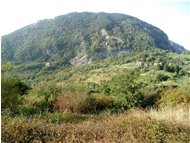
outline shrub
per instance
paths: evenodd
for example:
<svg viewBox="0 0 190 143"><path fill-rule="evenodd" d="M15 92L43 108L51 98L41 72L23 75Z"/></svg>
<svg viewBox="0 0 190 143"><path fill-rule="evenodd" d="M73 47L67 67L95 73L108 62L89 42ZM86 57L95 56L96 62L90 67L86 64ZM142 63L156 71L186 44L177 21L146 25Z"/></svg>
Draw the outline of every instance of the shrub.
<svg viewBox="0 0 190 143"><path fill-rule="evenodd" d="M18 108L22 103L22 99L21 95L23 95L27 92L26 91L30 89L29 86L28 86L19 80L18 77L14 76L7 76L3 75L2 77L1 84L1 88L2 92L1 97L1 101L2 109L9 109L10 111L15 113L18 112Z"/></svg>
<svg viewBox="0 0 190 143"><path fill-rule="evenodd" d="M138 75L138 73L136 73L132 71L132 72L127 73L116 77L111 80L110 83L110 94L113 96L117 97L117 99L115 103L117 109L123 109L125 110L130 109L137 106L141 106L142 102L143 102L144 98L143 94L141 92L141 88L144 86L139 83L138 84L135 80Z"/></svg>
<svg viewBox="0 0 190 143"><path fill-rule="evenodd" d="M53 109L54 111L58 111L63 112L69 110L67 111L74 112L79 112L80 108L80 106L84 103L86 99L86 95L78 92L76 93L69 92L65 92L61 94L56 97L53 102Z"/></svg>
<svg viewBox="0 0 190 143"><path fill-rule="evenodd" d="M179 106L188 107L190 104L190 87L187 85L183 87L173 88L171 88L167 90L166 89L166 93L165 91L162 97L161 95L161 99L158 101L158 105L161 107L168 106L173 106L171 107Z"/></svg>
<svg viewBox="0 0 190 143"><path fill-rule="evenodd" d="M90 97L89 95L80 107L80 112L83 113L99 113L105 110L109 110L109 109L111 110L114 106L114 102L115 98L111 96L97 95L90 95Z"/></svg>
<svg viewBox="0 0 190 143"><path fill-rule="evenodd" d="M99 113L103 111L108 109L112 109L114 105L114 100L115 98L111 96L107 96L99 94L87 95L83 93L79 93L65 92L57 96L53 102L53 111L58 111L62 112L67 111L74 113L91 113L91 114L95 113Z"/></svg>
<svg viewBox="0 0 190 143"><path fill-rule="evenodd" d="M167 81L170 77L169 76L161 73L157 73L155 77L155 82L160 83L158 82Z"/></svg>
<svg viewBox="0 0 190 143"><path fill-rule="evenodd" d="M175 64L165 64L163 68L165 71L172 72L172 73L176 72L178 74L181 69L181 67Z"/></svg>
<svg viewBox="0 0 190 143"><path fill-rule="evenodd" d="M129 109L135 108L136 107L140 107L142 105L144 98L145 97L141 94L135 94L131 95L127 94L129 95L123 95L123 97L120 96L116 98L115 102L114 103L114 111L119 112L123 112Z"/></svg>
<svg viewBox="0 0 190 143"><path fill-rule="evenodd" d="M61 94L61 88L58 86L54 84L44 84L46 85L41 85L37 87L34 87L24 99L25 104L23 105L21 110L21 114L26 115L30 115L30 113L32 114L45 112L46 111L53 111L53 107L52 105L53 101L57 96L60 92Z"/></svg>
<svg viewBox="0 0 190 143"><path fill-rule="evenodd" d="M161 89L157 88L159 87L156 87L152 86L154 87L148 86L150 87L146 87L142 89L142 94L144 95L144 99L142 103L142 107L144 108L151 107L157 107L157 102L160 98L161 93Z"/></svg>

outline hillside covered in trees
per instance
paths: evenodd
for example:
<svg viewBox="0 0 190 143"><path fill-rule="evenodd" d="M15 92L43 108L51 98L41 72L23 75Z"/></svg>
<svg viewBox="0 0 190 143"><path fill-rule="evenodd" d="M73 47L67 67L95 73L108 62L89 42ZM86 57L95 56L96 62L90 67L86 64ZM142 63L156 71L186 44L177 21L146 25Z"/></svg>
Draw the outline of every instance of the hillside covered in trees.
<svg viewBox="0 0 190 143"><path fill-rule="evenodd" d="M190 52L174 42L170 41L165 33L159 29L134 17L122 14L94 13L85 12L83 13L72 13L47 20L43 20L20 29L12 33L2 37L1 99L2 111L2 130L1 141L6 143L13 142L98 142L150 142L159 143L164 142L169 143L174 142L185 143L190 141L190 58Z"/></svg>
<svg viewBox="0 0 190 143"><path fill-rule="evenodd" d="M105 13L95 13L86 12L82 13L72 13L65 15L56 17L52 19L43 20L20 29L10 34L6 35L2 37L2 61L9 61L18 64L33 62L54 62L58 65L68 65L77 64L90 63L98 59L105 58L109 56L115 56L127 53L133 51L142 51L151 50L157 48L163 49L171 51L182 51L173 48L166 34L158 28L153 26L134 17L122 14L118 14L114 13L113 14Z"/></svg>

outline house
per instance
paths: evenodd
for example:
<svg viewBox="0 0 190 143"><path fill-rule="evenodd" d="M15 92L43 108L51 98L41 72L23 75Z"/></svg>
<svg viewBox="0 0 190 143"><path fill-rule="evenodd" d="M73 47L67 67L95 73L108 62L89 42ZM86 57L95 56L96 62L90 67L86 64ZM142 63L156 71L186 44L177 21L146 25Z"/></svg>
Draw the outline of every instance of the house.
<svg viewBox="0 0 190 143"><path fill-rule="evenodd" d="M48 63L47 61L45 64L45 67L49 67L50 65L49 61Z"/></svg>
<svg viewBox="0 0 190 143"><path fill-rule="evenodd" d="M161 65L162 65L162 62L158 63L154 63L154 66Z"/></svg>
<svg viewBox="0 0 190 143"><path fill-rule="evenodd" d="M142 61L137 61L136 64L137 66L142 67L147 67L153 65L151 63L141 62Z"/></svg>
<svg viewBox="0 0 190 143"><path fill-rule="evenodd" d="M154 66L157 66L158 64L159 63L154 63Z"/></svg>

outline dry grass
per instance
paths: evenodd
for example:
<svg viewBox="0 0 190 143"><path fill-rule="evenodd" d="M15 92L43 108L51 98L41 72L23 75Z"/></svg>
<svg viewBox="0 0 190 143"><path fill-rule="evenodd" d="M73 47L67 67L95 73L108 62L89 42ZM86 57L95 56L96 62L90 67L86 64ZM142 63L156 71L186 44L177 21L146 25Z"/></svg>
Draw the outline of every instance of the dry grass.
<svg viewBox="0 0 190 143"><path fill-rule="evenodd" d="M190 108L183 108L175 107L172 107L168 108L164 108L157 110L159 111L152 109L149 111L148 110L148 115L152 118L158 120L166 121L167 122L176 123L188 126L190 127Z"/></svg>
<svg viewBox="0 0 190 143"><path fill-rule="evenodd" d="M126 114L112 115L108 112L107 114L106 112L83 121L78 123L66 123L56 124L48 123L38 119L33 119L13 118L6 122L2 126L2 142L41 142L54 143L52 142L74 143L78 142L83 143L106 143L110 142L125 143L147 143L151 142L158 143L164 142L165 143L172 143L170 142L179 143L184 143L189 141L190 128L182 126L179 124L172 124L161 121L158 121L147 116L146 112L139 110L133 110Z"/></svg>

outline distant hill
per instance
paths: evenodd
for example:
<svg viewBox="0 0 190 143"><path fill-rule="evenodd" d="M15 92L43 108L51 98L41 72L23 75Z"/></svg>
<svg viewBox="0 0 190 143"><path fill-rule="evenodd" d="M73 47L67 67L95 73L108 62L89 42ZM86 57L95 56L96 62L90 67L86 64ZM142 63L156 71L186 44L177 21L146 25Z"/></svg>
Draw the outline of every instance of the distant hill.
<svg viewBox="0 0 190 143"><path fill-rule="evenodd" d="M165 50L172 51L182 51L182 48L173 48L166 34L158 28L153 26L134 17L122 14L112 13L96 13L84 12L82 13L72 13L61 16L56 17L52 19L43 20L20 29L10 34L6 35L2 37L2 62L9 61L15 64L20 64L34 62L54 62L59 65L70 65L83 64L90 63L98 59L101 59L110 56L117 56L135 51L136 52L146 51L151 50L158 48Z"/></svg>
<svg viewBox="0 0 190 143"><path fill-rule="evenodd" d="M171 44L174 51L178 52L182 52L187 50L183 47L183 46L172 41L170 41Z"/></svg>

